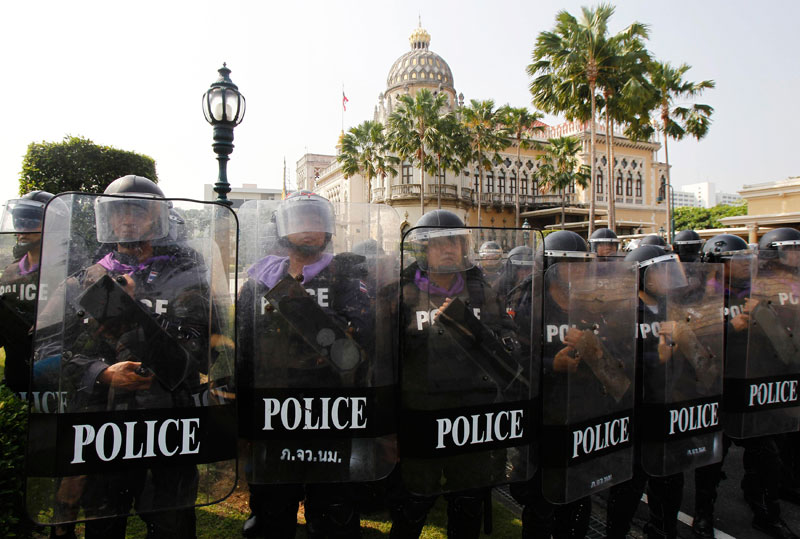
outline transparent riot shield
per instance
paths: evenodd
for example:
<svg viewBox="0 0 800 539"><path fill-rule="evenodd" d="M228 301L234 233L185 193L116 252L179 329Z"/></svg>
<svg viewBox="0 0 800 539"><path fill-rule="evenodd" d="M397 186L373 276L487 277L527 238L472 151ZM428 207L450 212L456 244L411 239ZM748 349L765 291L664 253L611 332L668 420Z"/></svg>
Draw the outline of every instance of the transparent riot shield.
<svg viewBox="0 0 800 539"><path fill-rule="evenodd" d="M236 430L233 298L236 277L237 221L231 209L211 203L147 198L62 194L50 201L45 212L39 295L35 326L31 395L56 395L54 403L31 409L26 468L28 512L35 521L48 524L88 521L109 517L175 511L218 502L234 489L236 478Z"/></svg>
<svg viewBox="0 0 800 539"><path fill-rule="evenodd" d="M745 438L797 431L800 427L800 401L798 397L800 381L800 267L794 253L790 254L773 251L759 251L756 256L735 257L731 260L728 309L729 315L727 326L727 352L725 374L725 433L734 438Z"/></svg>
<svg viewBox="0 0 800 539"><path fill-rule="evenodd" d="M533 325L540 315L537 308L541 279L540 261L541 237L538 231L464 228L413 228L403 236L403 267L400 280L400 374L401 386L400 445L400 472L405 489L420 496L485 487L530 479L537 468L536 454L532 446L537 437L539 358L534 343L538 338ZM529 255L518 260L508 272L513 278L502 291L492 287L477 262L477 248L486 240L495 240L504 251L503 260L517 247L527 247Z"/></svg>
<svg viewBox="0 0 800 539"><path fill-rule="evenodd" d="M314 194L303 209L289 201L254 201L245 203L239 210L242 234L242 285L238 297L237 311L240 378L240 435L246 439L246 478L252 484L376 481L390 473L397 461L395 336L397 322L391 318L392 296L387 290L398 274L400 220L395 210L386 205L358 204L332 204Z"/></svg>
<svg viewBox="0 0 800 539"><path fill-rule="evenodd" d="M29 333L33 325L38 283L40 244L41 216L37 221L18 217L26 210L23 200L9 200L3 207L0 217L0 346L4 349L5 357L4 380L7 386L22 398L26 398L29 381L30 359L32 348L32 342ZM43 213L43 204L39 204L38 211Z"/></svg>
<svg viewBox="0 0 800 539"><path fill-rule="evenodd" d="M644 274L644 287L648 300L644 301L638 327L642 345L642 394L639 415L641 463L645 472L653 476L666 476L721 461L722 454L722 436L721 411L724 339L724 294L716 284L723 280L723 266L718 264L682 263L677 260L669 260L646 267Z"/></svg>
<svg viewBox="0 0 800 539"><path fill-rule="evenodd" d="M556 262L548 268L544 278L543 309L542 399L543 403L541 449L542 483L544 496L553 503L567 503L600 491L631 478L633 469L634 354L637 286L636 267L630 262L592 261Z"/></svg>

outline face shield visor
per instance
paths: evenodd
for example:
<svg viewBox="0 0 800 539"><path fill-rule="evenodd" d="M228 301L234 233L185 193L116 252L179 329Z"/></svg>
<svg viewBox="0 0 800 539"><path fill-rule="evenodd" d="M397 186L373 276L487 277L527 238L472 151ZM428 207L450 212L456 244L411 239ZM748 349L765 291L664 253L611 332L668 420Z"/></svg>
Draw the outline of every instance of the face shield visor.
<svg viewBox="0 0 800 539"><path fill-rule="evenodd" d="M589 239L591 251L597 254L598 257L612 257L621 256L620 249L620 240L616 238L596 238L596 239Z"/></svg>
<svg viewBox="0 0 800 539"><path fill-rule="evenodd" d="M689 283L686 276L684 268L677 254L672 253L653 258L639 263L639 268L644 270L643 282L645 291L653 295L660 296L665 296L668 291L686 288Z"/></svg>
<svg viewBox="0 0 800 539"><path fill-rule="evenodd" d="M334 218L330 204L327 200L308 197L308 199L297 200L283 203L276 212L276 224L278 235L284 237L293 234L308 232L319 232L334 235Z"/></svg>
<svg viewBox="0 0 800 539"><path fill-rule="evenodd" d="M492 271L496 271L502 266L502 257L503 253L502 249L487 248L479 250L478 256L481 267L486 270Z"/></svg>
<svg viewBox="0 0 800 539"><path fill-rule="evenodd" d="M800 240L789 240L785 241L778 241L773 243L772 245L777 251L780 262L785 265L792 267L800 267Z"/></svg>
<svg viewBox="0 0 800 539"><path fill-rule="evenodd" d="M142 194L136 198L107 196L99 196L95 202L95 208L97 240L102 243L127 243L156 240L166 237L170 232L169 210L169 203L162 199Z"/></svg>
<svg viewBox="0 0 800 539"><path fill-rule="evenodd" d="M465 271L474 267L472 230L462 228L452 229L440 229L422 228L413 230L407 235L407 240L412 246L413 254L418 265L421 269L430 273L452 273Z"/></svg>
<svg viewBox="0 0 800 539"><path fill-rule="evenodd" d="M41 202L27 199L15 199L7 201L0 222L0 233L15 233L19 234L30 233L40 233L41 229L45 205Z"/></svg>
<svg viewBox="0 0 800 539"><path fill-rule="evenodd" d="M675 241L675 247L674 251L678 254L681 260L685 262L692 262L700 260L702 251L703 241L699 239L693 240L685 240Z"/></svg>

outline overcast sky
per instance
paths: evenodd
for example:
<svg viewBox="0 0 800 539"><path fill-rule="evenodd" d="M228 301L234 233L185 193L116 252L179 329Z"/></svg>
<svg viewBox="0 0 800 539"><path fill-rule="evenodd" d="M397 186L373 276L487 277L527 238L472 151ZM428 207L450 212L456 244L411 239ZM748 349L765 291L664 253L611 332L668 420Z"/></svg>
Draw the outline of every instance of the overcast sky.
<svg viewBox="0 0 800 539"><path fill-rule="evenodd" d="M370 118L393 61L409 49L408 37L420 18L432 37L430 48L450 63L456 88L468 100L493 98L498 105L530 106L526 69L537 33L551 28L559 8L575 14L588 2L537 0L517 1L373 1L266 2L139 0L135 2L35 1L4 3L0 41L4 70L0 92L3 127L0 131L0 196L16 196L22 158L30 141L60 141L66 134L86 136L96 143L147 154L156 160L158 174L167 196L201 198L203 184L216 181L217 165L211 148L212 130L203 117L199 100L225 61L249 106L243 122L235 131L235 148L229 164L229 178L235 187L247 182L274 189L280 186L284 156L294 179L295 162L306 152L332 154L342 125L341 102L342 84L349 99L344 129ZM715 79L717 86L699 100L716 108L710 134L700 142L689 140L669 145L674 184L714 181L721 190L734 191L744 185L800 175L795 139L800 109L800 64L796 26L800 16L800 1L649 1L620 0L610 26L614 33L635 20L651 25L650 49L660 60L691 63L688 80Z"/></svg>

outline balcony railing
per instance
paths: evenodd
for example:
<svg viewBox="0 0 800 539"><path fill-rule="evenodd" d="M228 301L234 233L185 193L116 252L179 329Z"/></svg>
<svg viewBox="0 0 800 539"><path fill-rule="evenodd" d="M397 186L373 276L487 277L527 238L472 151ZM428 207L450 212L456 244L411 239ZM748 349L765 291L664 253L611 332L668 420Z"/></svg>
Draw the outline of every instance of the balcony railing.
<svg viewBox="0 0 800 539"><path fill-rule="evenodd" d="M414 196L418 198L420 194L420 184L402 184L398 185L391 185L391 199L400 198L405 198Z"/></svg>
<svg viewBox="0 0 800 539"><path fill-rule="evenodd" d="M471 188L463 187L461 189L461 199L467 201L472 201L472 197L473 191Z"/></svg>
<svg viewBox="0 0 800 539"><path fill-rule="evenodd" d="M428 194L434 196L434 197L438 195L440 188L441 190L441 196L444 198L457 198L457 186L449 184L428 184Z"/></svg>
<svg viewBox="0 0 800 539"><path fill-rule="evenodd" d="M383 201L385 194L385 188L381 187L377 188L373 188L372 191L372 202L379 202Z"/></svg>

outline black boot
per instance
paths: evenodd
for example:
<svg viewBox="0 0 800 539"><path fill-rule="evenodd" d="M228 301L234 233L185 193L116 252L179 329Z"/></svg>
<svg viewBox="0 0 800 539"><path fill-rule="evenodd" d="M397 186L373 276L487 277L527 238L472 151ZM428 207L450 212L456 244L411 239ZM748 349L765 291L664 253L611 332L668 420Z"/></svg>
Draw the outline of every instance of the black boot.
<svg viewBox="0 0 800 539"><path fill-rule="evenodd" d="M448 531L447 538L460 539L478 539L481 531L484 498L480 493L474 493L474 495L459 495L448 499L447 511L448 515L448 520L447 525Z"/></svg>
<svg viewBox="0 0 800 539"><path fill-rule="evenodd" d="M772 537L779 539L798 539L798 535L794 533L782 519L778 517L772 518L756 515L752 522L752 527Z"/></svg>
<svg viewBox="0 0 800 539"><path fill-rule="evenodd" d="M699 539L712 539L715 537L714 532L714 521L713 508L696 508L695 515L692 526L693 535Z"/></svg>

